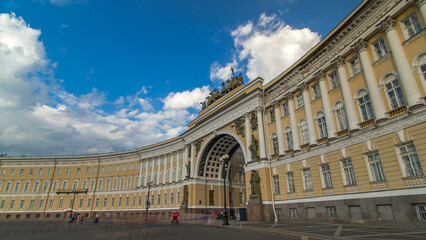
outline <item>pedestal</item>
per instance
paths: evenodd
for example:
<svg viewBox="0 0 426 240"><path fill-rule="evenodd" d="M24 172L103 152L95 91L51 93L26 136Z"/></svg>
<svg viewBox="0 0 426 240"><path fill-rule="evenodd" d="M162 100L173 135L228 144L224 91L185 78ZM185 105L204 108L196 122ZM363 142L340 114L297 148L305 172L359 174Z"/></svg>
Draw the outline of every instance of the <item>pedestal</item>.
<svg viewBox="0 0 426 240"><path fill-rule="evenodd" d="M247 220L251 222L262 222L264 219L264 209L262 201L261 194L251 194L249 197L249 201L247 207Z"/></svg>

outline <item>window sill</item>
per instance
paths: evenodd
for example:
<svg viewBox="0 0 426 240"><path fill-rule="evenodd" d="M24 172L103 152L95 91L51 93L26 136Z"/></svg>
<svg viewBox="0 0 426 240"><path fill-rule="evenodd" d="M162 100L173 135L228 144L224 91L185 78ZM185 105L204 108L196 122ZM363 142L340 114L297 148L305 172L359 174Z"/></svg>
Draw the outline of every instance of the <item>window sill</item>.
<svg viewBox="0 0 426 240"><path fill-rule="evenodd" d="M294 111L298 111L303 108L304 108L304 105L299 107Z"/></svg>
<svg viewBox="0 0 426 240"><path fill-rule="evenodd" d="M335 188L331 187L325 187L327 188L322 188L322 190L333 190Z"/></svg>
<svg viewBox="0 0 426 240"><path fill-rule="evenodd" d="M280 118L282 119L288 116L289 116L289 114L285 114Z"/></svg>
<svg viewBox="0 0 426 240"><path fill-rule="evenodd" d="M391 52L387 53L386 55L382 56L378 59L371 65L376 66L383 61L391 56Z"/></svg>
<svg viewBox="0 0 426 240"><path fill-rule="evenodd" d="M350 82L357 77L363 74L363 70L360 70L360 71L352 76L348 79L348 82Z"/></svg>
<svg viewBox="0 0 426 240"><path fill-rule="evenodd" d="M423 29L403 42L402 45L407 45L416 39L421 35L422 35L426 32L426 28L423 28Z"/></svg>
<svg viewBox="0 0 426 240"><path fill-rule="evenodd" d="M320 99L321 99L321 97L317 97L317 98L312 100L311 103L312 104L316 102Z"/></svg>
<svg viewBox="0 0 426 240"><path fill-rule="evenodd" d="M340 86L341 85L337 86L334 88L328 91L328 93L331 93L341 88L340 87Z"/></svg>

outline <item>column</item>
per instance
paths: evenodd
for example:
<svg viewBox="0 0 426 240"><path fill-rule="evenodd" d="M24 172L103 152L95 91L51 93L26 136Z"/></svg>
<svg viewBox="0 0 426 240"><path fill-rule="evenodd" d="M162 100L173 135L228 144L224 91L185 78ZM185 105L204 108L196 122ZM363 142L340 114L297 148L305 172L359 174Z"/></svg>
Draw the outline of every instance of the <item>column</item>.
<svg viewBox="0 0 426 240"><path fill-rule="evenodd" d="M138 181L137 185L138 183L137 187L141 187L142 175L142 166L143 168L142 163L142 159L139 153L138 152L138 156L140 164L139 175Z"/></svg>
<svg viewBox="0 0 426 240"><path fill-rule="evenodd" d="M145 159L146 163L145 178L145 182L144 186L146 186L149 180L148 179L148 175L149 163L149 159Z"/></svg>
<svg viewBox="0 0 426 240"><path fill-rule="evenodd" d="M180 165L180 150L178 150L176 154L176 175L174 181L176 181L177 183L177 181L181 179L179 179Z"/></svg>
<svg viewBox="0 0 426 240"><path fill-rule="evenodd" d="M341 92L343 97L346 115L347 117L349 131L357 130L358 128L358 124L357 126L358 121L353 101L351 90L349 86L348 80L345 67L345 63L344 59L340 56L333 60L333 62L337 67L340 82L341 88Z"/></svg>
<svg viewBox="0 0 426 240"><path fill-rule="evenodd" d="M195 164L194 163L195 159L194 146L194 142L191 142L190 145L191 160L190 163L191 167L190 165L190 178L193 178L194 176L195 171L194 168Z"/></svg>
<svg viewBox="0 0 426 240"><path fill-rule="evenodd" d="M273 104L274 109L276 126L277 130L278 139L279 151L279 155L283 155L285 154L284 149L284 144L283 131L281 123L281 118L280 105L278 101Z"/></svg>
<svg viewBox="0 0 426 240"><path fill-rule="evenodd" d="M168 179L169 183L172 183L173 181L173 164L175 157L174 152L171 152L173 153L169 153L171 154L171 158L170 171L170 178Z"/></svg>
<svg viewBox="0 0 426 240"><path fill-rule="evenodd" d="M258 121L258 125L259 141L260 159L266 159L265 144L264 138L263 119L263 112L261 107L257 107L259 108L256 108Z"/></svg>
<svg viewBox="0 0 426 240"><path fill-rule="evenodd" d="M386 111L382 96L379 89L377 81L374 74L370 59L367 52L367 44L364 40L360 40L355 44L355 48L359 53L360 59L363 71L364 71L364 78L366 82L369 92L371 102L374 110L376 121L380 121L381 120L386 119Z"/></svg>
<svg viewBox="0 0 426 240"><path fill-rule="evenodd" d="M305 83L303 83L300 87L301 91L302 90L306 119L308 127L310 142L309 140L310 145L316 145L316 138L314 124L314 120L312 116L311 104L309 96L308 87L309 86Z"/></svg>
<svg viewBox="0 0 426 240"><path fill-rule="evenodd" d="M426 1L424 0L411 0L414 4L415 7L419 8L420 11L422 16L423 20L426 21Z"/></svg>
<svg viewBox="0 0 426 240"><path fill-rule="evenodd" d="M291 125L293 142L293 151L300 150L300 143L298 135L298 129L295 114L295 110L293 100L293 96L291 93L286 96L286 97L288 100L289 112Z"/></svg>
<svg viewBox="0 0 426 240"><path fill-rule="evenodd" d="M250 115L249 113L245 113L244 115L245 121L245 127L246 145L246 150L247 154L246 154L248 159L245 159L246 164L247 163L251 162L251 152L249 148L250 144L251 137L250 124Z"/></svg>
<svg viewBox="0 0 426 240"><path fill-rule="evenodd" d="M186 177L189 173L187 172L188 156L188 145L184 145L183 158L183 179L187 178Z"/></svg>
<svg viewBox="0 0 426 240"><path fill-rule="evenodd" d="M321 98L325 116L326 121L327 125L327 130L328 138L331 139L335 138L336 126L333 115L332 109L331 107L328 93L325 79L325 73L321 71L322 72L318 72L317 76L321 93Z"/></svg>
<svg viewBox="0 0 426 240"><path fill-rule="evenodd" d="M400 77L400 81L403 87L404 93L408 103L408 107L410 108L416 105L420 104L419 99L422 97L415 79L413 75L409 64L397 33L395 29L395 20L389 17L388 17L380 23L381 29L385 32L389 45L396 68ZM426 8L425 4L423 4L423 8Z"/></svg>

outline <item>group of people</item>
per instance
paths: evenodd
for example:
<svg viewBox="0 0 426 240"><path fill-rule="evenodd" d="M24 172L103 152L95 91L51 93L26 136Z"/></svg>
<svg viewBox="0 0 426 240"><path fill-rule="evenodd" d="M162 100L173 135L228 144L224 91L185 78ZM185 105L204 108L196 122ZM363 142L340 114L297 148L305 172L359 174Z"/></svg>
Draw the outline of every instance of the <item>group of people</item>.
<svg viewBox="0 0 426 240"><path fill-rule="evenodd" d="M69 223L76 223L83 224L85 217L84 215L79 215L81 214L73 213L75 214L70 214L70 216L68 222ZM99 222L99 213L95 213L94 216L94 222L95 224Z"/></svg>

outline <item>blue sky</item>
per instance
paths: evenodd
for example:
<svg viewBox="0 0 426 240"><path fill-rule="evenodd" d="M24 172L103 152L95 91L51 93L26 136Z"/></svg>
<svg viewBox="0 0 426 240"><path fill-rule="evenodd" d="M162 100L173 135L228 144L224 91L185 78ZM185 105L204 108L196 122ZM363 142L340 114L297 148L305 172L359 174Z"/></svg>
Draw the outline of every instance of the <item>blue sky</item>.
<svg viewBox="0 0 426 240"><path fill-rule="evenodd" d="M186 125L200 110L198 103L214 88L230 76L230 66L244 73L246 83L260 75L268 82L288 67L340 23L362 1L304 1L300 0L242 1L135 1L89 0L2 0L0 5L0 70L4 73L0 77L0 153L11 155L29 155L74 154L108 152L140 147L177 136L186 130Z"/></svg>

